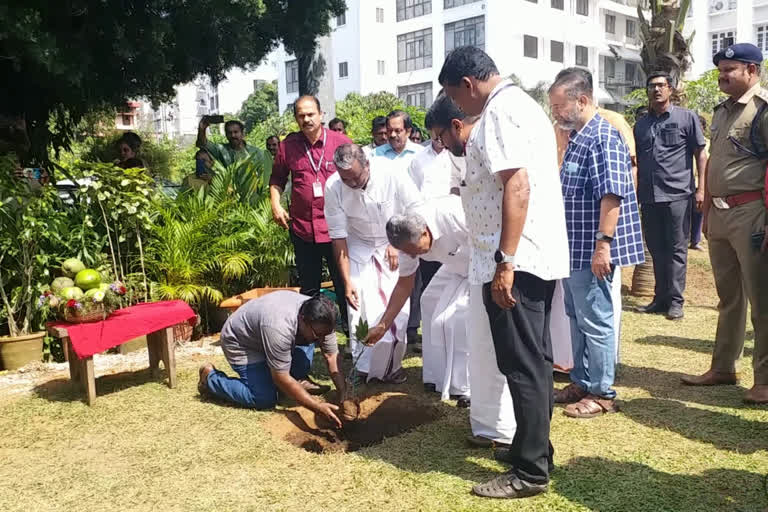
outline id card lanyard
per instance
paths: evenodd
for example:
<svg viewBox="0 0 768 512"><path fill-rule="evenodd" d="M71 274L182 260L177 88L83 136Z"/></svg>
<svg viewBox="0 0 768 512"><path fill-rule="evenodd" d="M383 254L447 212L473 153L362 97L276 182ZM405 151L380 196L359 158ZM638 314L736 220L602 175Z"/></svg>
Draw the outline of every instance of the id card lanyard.
<svg viewBox="0 0 768 512"><path fill-rule="evenodd" d="M311 153L311 148L307 143L306 148L307 156L312 169L314 171L316 179L313 185L313 197L316 198L323 197L323 193L322 184L320 183L319 176L325 158L327 131L323 128L323 142L321 158L316 165Z"/></svg>

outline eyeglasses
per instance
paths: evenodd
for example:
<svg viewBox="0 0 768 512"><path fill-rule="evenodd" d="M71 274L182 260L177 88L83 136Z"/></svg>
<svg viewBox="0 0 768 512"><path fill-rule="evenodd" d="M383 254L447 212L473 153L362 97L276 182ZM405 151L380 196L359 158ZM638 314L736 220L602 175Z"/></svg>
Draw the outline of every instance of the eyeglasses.
<svg viewBox="0 0 768 512"><path fill-rule="evenodd" d="M647 90L664 89L670 86L666 83L652 83L647 86Z"/></svg>

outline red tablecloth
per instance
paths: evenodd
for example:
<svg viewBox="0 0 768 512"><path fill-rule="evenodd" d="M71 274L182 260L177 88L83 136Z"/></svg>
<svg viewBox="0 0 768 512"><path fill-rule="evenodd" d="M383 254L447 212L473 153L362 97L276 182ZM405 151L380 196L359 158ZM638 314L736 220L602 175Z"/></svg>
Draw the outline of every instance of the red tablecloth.
<svg viewBox="0 0 768 512"><path fill-rule="evenodd" d="M177 300L149 303L143 303L116 311L105 320L97 322L76 324L60 321L50 323L47 325L67 329L72 347L77 356L81 359L99 353L133 339L186 321L193 325L196 321L196 314L184 301Z"/></svg>

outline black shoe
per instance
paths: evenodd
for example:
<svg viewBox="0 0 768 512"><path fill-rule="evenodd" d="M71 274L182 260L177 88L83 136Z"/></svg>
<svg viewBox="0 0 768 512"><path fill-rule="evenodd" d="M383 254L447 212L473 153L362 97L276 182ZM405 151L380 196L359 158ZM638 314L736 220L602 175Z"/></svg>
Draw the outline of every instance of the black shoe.
<svg viewBox="0 0 768 512"><path fill-rule="evenodd" d="M450 398L452 400L456 400L457 402L457 407L460 408L469 408L470 406L470 397L466 395L451 395Z"/></svg>
<svg viewBox="0 0 768 512"><path fill-rule="evenodd" d="M436 384L432 383L425 383L424 386L424 391L428 393L435 393L437 392L436 388Z"/></svg>
<svg viewBox="0 0 768 512"><path fill-rule="evenodd" d="M653 314L666 313L668 309L665 305L659 303L654 300L646 306L641 306L637 308L637 312L644 313Z"/></svg>
<svg viewBox="0 0 768 512"><path fill-rule="evenodd" d="M675 305L670 307L666 314L666 318L669 320L678 320L683 319L684 315L682 306Z"/></svg>

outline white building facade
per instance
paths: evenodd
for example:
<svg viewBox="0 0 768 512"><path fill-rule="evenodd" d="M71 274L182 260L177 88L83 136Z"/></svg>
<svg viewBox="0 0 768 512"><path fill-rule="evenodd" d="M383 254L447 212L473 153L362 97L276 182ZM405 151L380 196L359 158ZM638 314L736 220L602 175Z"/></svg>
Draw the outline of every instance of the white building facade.
<svg viewBox="0 0 768 512"><path fill-rule="evenodd" d="M347 11L333 22L331 72L334 77L335 99L342 100L350 91L364 94L386 91L396 94L410 105L429 107L440 88L437 78L446 54L456 47L471 45L484 49L494 60L503 76L515 74L527 88L541 82L550 82L563 67L581 66L593 72L597 99L603 105L619 106L622 97L636 86L644 84L640 63L640 42L636 0L347 0ZM277 55L279 75L278 86L281 111L287 108L298 98L298 68L295 59L281 51Z"/></svg>
<svg viewBox="0 0 768 512"><path fill-rule="evenodd" d="M687 37L695 30L691 51L693 62L688 76L692 79L713 68L712 58L714 54L734 43L747 42L755 44L762 50L764 57L768 57L768 0L696 0L691 3L684 32Z"/></svg>

